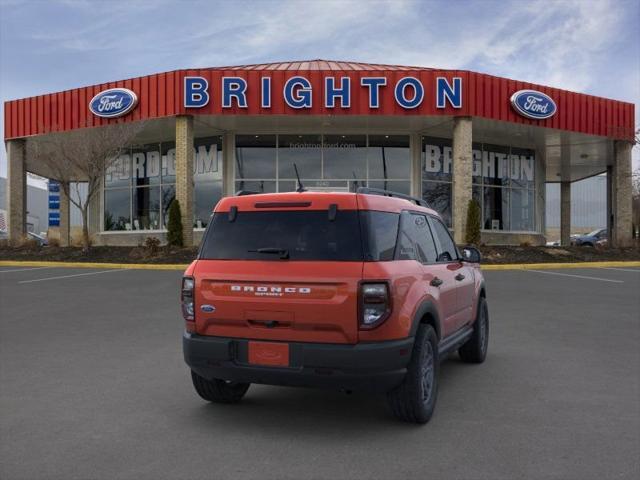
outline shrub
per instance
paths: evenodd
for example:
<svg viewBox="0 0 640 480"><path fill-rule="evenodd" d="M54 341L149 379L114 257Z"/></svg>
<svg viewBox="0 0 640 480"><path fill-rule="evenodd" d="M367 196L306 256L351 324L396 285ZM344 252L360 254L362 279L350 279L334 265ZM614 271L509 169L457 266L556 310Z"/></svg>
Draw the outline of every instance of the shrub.
<svg viewBox="0 0 640 480"><path fill-rule="evenodd" d="M23 249L29 251L35 251L40 249L40 245L38 241L32 238L26 237L23 238L23 239L19 241L18 246Z"/></svg>
<svg viewBox="0 0 640 480"><path fill-rule="evenodd" d="M60 241L58 238L54 237L55 238L49 238L48 241L48 246L51 247L56 248L60 247Z"/></svg>
<svg viewBox="0 0 640 480"><path fill-rule="evenodd" d="M155 256L157 255L159 251L160 243L161 243L159 239L155 237L147 237L145 240L144 245L146 252L147 256Z"/></svg>
<svg viewBox="0 0 640 480"><path fill-rule="evenodd" d="M167 241L168 245L172 246L183 247L183 242L181 213L180 206L178 200L174 199L171 204L169 210L169 216L167 228Z"/></svg>
<svg viewBox="0 0 640 480"><path fill-rule="evenodd" d="M466 243L470 245L479 245L481 241L481 210L479 202L474 199L469 201L468 207L465 239Z"/></svg>

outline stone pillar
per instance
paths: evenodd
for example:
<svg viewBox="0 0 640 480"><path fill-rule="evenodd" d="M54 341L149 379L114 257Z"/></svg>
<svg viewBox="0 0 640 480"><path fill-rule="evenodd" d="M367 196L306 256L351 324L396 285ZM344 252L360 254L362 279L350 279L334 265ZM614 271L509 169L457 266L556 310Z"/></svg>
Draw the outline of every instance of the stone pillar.
<svg viewBox="0 0 640 480"><path fill-rule="evenodd" d="M412 134L410 138L411 172L411 195L415 197L421 198L422 192L422 136L419 134Z"/></svg>
<svg viewBox="0 0 640 480"><path fill-rule="evenodd" d="M611 182L612 192L612 212L613 216L611 245L617 247L626 247L632 245L632 158L631 154L632 148L632 143L618 140L615 144L615 156Z"/></svg>
<svg viewBox="0 0 640 480"><path fill-rule="evenodd" d="M465 239L468 204L472 197L472 121L470 117L456 117L454 120L452 150L453 174L452 203L452 218L454 233L454 239L457 244L464 244Z"/></svg>
<svg viewBox="0 0 640 480"><path fill-rule="evenodd" d="M25 151L26 147L24 139L10 140L6 142L7 152L7 198L6 204L9 241L13 244L17 244L23 240L27 232L26 225L26 219L27 213L26 206L27 200L25 158Z"/></svg>
<svg viewBox="0 0 640 480"><path fill-rule="evenodd" d="M223 176L223 181L222 196L234 196L236 191L235 184L235 135L232 133L224 133L223 138L222 152L223 158L222 170Z"/></svg>
<svg viewBox="0 0 640 480"><path fill-rule="evenodd" d="M571 224L571 181L561 181L560 196L560 244L563 246L570 246Z"/></svg>
<svg viewBox="0 0 640 480"><path fill-rule="evenodd" d="M194 196L193 170L194 164L194 136L193 117L184 115L176 117L176 157L175 161L176 167L176 198L179 202L182 216L183 242L185 246L193 246Z"/></svg>
<svg viewBox="0 0 640 480"><path fill-rule="evenodd" d="M60 182L60 213L59 238L60 246L65 247L70 246L70 205L69 196L65 192L65 187L67 190L71 187L68 182L64 185Z"/></svg>

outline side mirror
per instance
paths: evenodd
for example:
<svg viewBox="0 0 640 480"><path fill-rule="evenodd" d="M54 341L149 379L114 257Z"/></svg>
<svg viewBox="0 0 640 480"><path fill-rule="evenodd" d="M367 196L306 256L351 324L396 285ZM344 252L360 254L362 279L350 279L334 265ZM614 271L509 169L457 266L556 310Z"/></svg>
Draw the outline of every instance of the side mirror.
<svg viewBox="0 0 640 480"><path fill-rule="evenodd" d="M466 262L473 263L481 263L481 255L480 251L476 248L471 246L465 246L462 250L462 260Z"/></svg>

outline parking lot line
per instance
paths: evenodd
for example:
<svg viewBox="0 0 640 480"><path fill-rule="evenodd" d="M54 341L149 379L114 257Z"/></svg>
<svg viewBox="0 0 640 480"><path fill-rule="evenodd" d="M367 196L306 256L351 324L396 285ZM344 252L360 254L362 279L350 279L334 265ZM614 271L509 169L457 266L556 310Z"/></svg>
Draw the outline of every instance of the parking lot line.
<svg viewBox="0 0 640 480"><path fill-rule="evenodd" d="M60 276L50 277L35 279L20 281L16 283L22 284L37 282L62 279L76 277L90 275L95 275L105 273L110 273L114 272L125 271L122 269L113 269L109 270L106 270L94 272L83 273L71 275Z"/></svg>
<svg viewBox="0 0 640 480"><path fill-rule="evenodd" d="M584 279L601 281L615 283L624 283L624 281L620 280L607 279L598 277L570 274L555 272L546 271L529 269L528 272L533 272L537 273L555 275L571 277L579 278Z"/></svg>
<svg viewBox="0 0 640 480"><path fill-rule="evenodd" d="M54 267L36 267L32 268L26 268L7 270L0 270L0 273L9 273L16 272L28 271L46 269L56 268Z"/></svg>

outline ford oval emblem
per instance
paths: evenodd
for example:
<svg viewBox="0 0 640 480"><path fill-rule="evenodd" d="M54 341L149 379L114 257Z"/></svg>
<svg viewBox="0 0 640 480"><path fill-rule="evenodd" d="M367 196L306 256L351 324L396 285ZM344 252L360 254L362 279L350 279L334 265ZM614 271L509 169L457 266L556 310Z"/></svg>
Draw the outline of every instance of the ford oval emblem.
<svg viewBox="0 0 640 480"><path fill-rule="evenodd" d="M511 103L514 109L521 115L527 118L541 120L550 118L556 113L557 107L552 98L545 94L534 90L521 90L514 93L511 97Z"/></svg>
<svg viewBox="0 0 640 480"><path fill-rule="evenodd" d="M215 307L211 305L206 304L201 306L201 310L204 312L210 313L215 311Z"/></svg>
<svg viewBox="0 0 640 480"><path fill-rule="evenodd" d="M105 118L113 118L125 115L136 107L138 100L137 95L131 90L123 88L112 88L99 93L92 98L89 104L89 109L94 115Z"/></svg>

